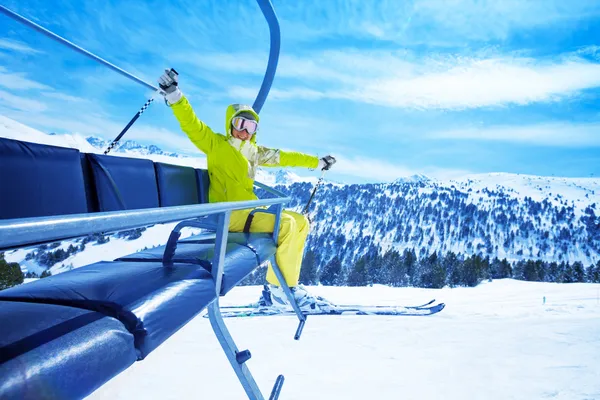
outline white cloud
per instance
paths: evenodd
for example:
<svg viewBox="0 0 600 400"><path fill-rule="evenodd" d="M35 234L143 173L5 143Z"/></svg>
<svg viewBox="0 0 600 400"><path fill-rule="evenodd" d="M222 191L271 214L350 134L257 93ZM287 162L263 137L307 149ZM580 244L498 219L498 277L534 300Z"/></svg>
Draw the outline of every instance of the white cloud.
<svg viewBox="0 0 600 400"><path fill-rule="evenodd" d="M511 142L549 146L572 147L600 147L600 123L580 124L558 123L547 123L527 126L500 126L484 127L480 129L472 128L451 130L435 132L426 136L432 138L438 138L460 140L481 140Z"/></svg>
<svg viewBox="0 0 600 400"><path fill-rule="evenodd" d="M576 53L565 54L552 60L538 60L530 58L513 56L495 56L487 54L483 57L440 56L422 59L405 52L364 51L349 50L321 52L306 59L284 56L277 76L296 79L300 84L287 80L271 89L270 98L282 100L293 99L315 100L324 99L341 99L398 108L455 110L560 101L577 95L583 90L600 87L600 64L583 59ZM255 96L256 88L233 86L228 91L230 95L249 99ZM233 68L228 62L221 64L217 56L213 61L212 67ZM244 72L263 73L262 68L249 66ZM588 54L594 48L585 48Z"/></svg>
<svg viewBox="0 0 600 400"><path fill-rule="evenodd" d="M532 103L556 101L575 95L579 91L600 86L600 64L591 63L580 59L575 59L549 64L526 59L488 59L486 60L467 60L440 72L426 72L417 76L403 77L393 77L369 84L342 94L349 99L359 99L367 103L404 108L437 109L461 109L508 105L513 104L523 105Z"/></svg>
<svg viewBox="0 0 600 400"><path fill-rule="evenodd" d="M22 42L5 39L0 39L0 49L3 49L32 54L37 53L43 53L40 51L32 48Z"/></svg>
<svg viewBox="0 0 600 400"><path fill-rule="evenodd" d="M36 112L41 112L46 110L47 106L43 103L36 100L25 97L18 96L12 93L0 90L0 101L2 102L3 106L14 110L18 110L35 113Z"/></svg>
<svg viewBox="0 0 600 400"><path fill-rule="evenodd" d="M80 103L89 102L89 100L81 97L74 96L68 95L64 93L58 92L52 92L44 91L46 92L41 92L42 95L48 97L59 100L72 103Z"/></svg>
<svg viewBox="0 0 600 400"><path fill-rule="evenodd" d="M47 90L53 90L48 86L40 83L33 80L27 78L25 73L16 73L10 72L4 67L0 66L0 85L9 89L22 90L38 89Z"/></svg>

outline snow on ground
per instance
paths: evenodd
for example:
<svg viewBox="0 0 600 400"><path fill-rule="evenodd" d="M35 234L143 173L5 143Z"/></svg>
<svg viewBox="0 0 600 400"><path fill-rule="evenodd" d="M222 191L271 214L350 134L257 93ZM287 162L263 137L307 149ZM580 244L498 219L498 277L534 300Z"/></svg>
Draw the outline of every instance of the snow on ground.
<svg viewBox="0 0 600 400"><path fill-rule="evenodd" d="M434 290L412 288L368 287L364 288L314 287L313 291L338 303L388 304L425 302L434 297L446 303L447 307L442 313L426 317L351 316L313 316L309 318L300 341L292 340L298 322L292 317L266 317L230 319L226 321L240 349L250 349L254 357L247 363L267 399L277 374L283 373L286 379L281 394L281 400L306 399L528 399L600 399L600 284L557 284L498 280L478 287ZM135 364L92 394L88 399L186 399L190 398L235 399L246 398L211 329L208 319L198 316L140 363ZM256 300L260 287L238 287L222 299L222 304L242 304Z"/></svg>

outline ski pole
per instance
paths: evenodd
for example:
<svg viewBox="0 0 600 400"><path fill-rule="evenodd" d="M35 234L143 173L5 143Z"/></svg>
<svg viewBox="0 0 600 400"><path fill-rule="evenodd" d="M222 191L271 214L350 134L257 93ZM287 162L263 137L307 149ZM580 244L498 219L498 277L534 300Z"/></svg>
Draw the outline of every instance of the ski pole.
<svg viewBox="0 0 600 400"><path fill-rule="evenodd" d="M322 182L327 169L324 168L318 181L314 188L310 197L307 203L303 212L303 214L308 214L308 212L309 206L315 194L317 189L320 185Z"/></svg>
<svg viewBox="0 0 600 400"><path fill-rule="evenodd" d="M130 121L120 133L110 144L106 150L105 149L104 155L107 155L115 146L128 130L137 120L141 115L154 100L155 95L159 92L157 91L142 107Z"/></svg>
<svg viewBox="0 0 600 400"><path fill-rule="evenodd" d="M128 72L118 67L90 52L80 47L43 27L1 5L0 6L0 12L21 23L28 26L52 39L57 41L62 44L67 46L101 64L145 87L156 91L160 90L156 87L148 83Z"/></svg>

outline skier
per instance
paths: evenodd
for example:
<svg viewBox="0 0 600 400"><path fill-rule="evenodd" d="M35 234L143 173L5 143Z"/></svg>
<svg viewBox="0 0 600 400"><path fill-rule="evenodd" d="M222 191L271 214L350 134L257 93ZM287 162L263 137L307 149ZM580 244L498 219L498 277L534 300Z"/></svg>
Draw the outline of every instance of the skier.
<svg viewBox="0 0 600 400"><path fill-rule="evenodd" d="M301 153L268 148L256 144L256 135L259 124L259 116L249 105L233 104L226 108L225 129L226 135L215 133L197 117L188 101L179 88L178 73L172 69L166 71L157 81L164 93L166 103L170 106L182 129L198 149L206 154L208 171L210 179L209 202L238 201L256 200L253 185L257 167L303 167L327 170L337 161L330 154L322 158ZM304 310L325 306L326 301L311 294L302 286L298 284L305 242L309 229L309 223L306 216L291 211L283 210L281 217L281 224L277 242L276 261L300 308ZM271 306L289 307L289 303L270 265L266 276L267 284L259 302L260 306ZM250 232L273 232L275 220L274 214L255 213L250 226ZM234 211L231 214L229 232L243 232L251 209Z"/></svg>

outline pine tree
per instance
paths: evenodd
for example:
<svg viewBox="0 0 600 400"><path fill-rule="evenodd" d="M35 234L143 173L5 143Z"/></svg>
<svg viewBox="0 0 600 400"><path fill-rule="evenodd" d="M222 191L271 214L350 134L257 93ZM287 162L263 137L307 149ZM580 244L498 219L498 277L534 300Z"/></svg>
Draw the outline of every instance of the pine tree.
<svg viewBox="0 0 600 400"><path fill-rule="evenodd" d="M447 273L447 282L450 287L454 287L458 286L463 285L463 270L464 260L460 260L453 252L448 253L444 259L444 264L446 265Z"/></svg>
<svg viewBox="0 0 600 400"><path fill-rule="evenodd" d="M576 282L575 277L575 272L572 265L571 264L567 262L564 266L564 270L563 281L565 283L571 283Z"/></svg>
<svg viewBox="0 0 600 400"><path fill-rule="evenodd" d="M523 274L524 280L529 281L540 281L539 275L537 270L536 263L532 260L527 260L524 267Z"/></svg>
<svg viewBox="0 0 600 400"><path fill-rule="evenodd" d="M510 278L513 276L512 267L510 263L504 257L504 259L500 261L500 270L499 274L500 278Z"/></svg>
<svg viewBox="0 0 600 400"><path fill-rule="evenodd" d="M432 252L430 256L420 261L421 269L420 286L428 288L441 288L445 286L446 282L446 270L438 257L436 252Z"/></svg>
<svg viewBox="0 0 600 400"><path fill-rule="evenodd" d="M316 254L311 250L307 250L304 256L302 261L302 265L300 273L300 283L307 285L313 285L318 282L318 278L317 267L318 269Z"/></svg>
<svg viewBox="0 0 600 400"><path fill-rule="evenodd" d="M466 286L473 287L478 285L482 280L484 276L484 262L479 255L475 255L466 259L463 264L463 282Z"/></svg>
<svg viewBox="0 0 600 400"><path fill-rule="evenodd" d="M408 283L411 285L416 286L417 272L416 273L417 268L417 264L418 260L414 249L405 249L402 259L403 264L403 268L406 272L406 275L408 279Z"/></svg>
<svg viewBox="0 0 600 400"><path fill-rule="evenodd" d="M341 285L343 276L342 271L342 267L340 259L336 255L327 263L321 272L320 279L320 283L324 285L332 286Z"/></svg>
<svg viewBox="0 0 600 400"><path fill-rule="evenodd" d="M24 276L18 263L7 263L4 257L4 253L0 253L0 290L6 289L20 284L24 282Z"/></svg>
<svg viewBox="0 0 600 400"><path fill-rule="evenodd" d="M522 280L526 280L524 275L525 265L526 264L524 260L518 260L520 261L516 262L513 268L513 278L515 279Z"/></svg>
<svg viewBox="0 0 600 400"><path fill-rule="evenodd" d="M593 270L592 274L591 275L591 279L588 281L595 283L600 283L600 261L598 261L598 262Z"/></svg>
<svg viewBox="0 0 600 400"><path fill-rule="evenodd" d="M558 282L560 277L559 268L559 267L558 263L554 262L550 262L547 267L546 276L545 275L546 282Z"/></svg>
<svg viewBox="0 0 600 400"><path fill-rule="evenodd" d="M576 261L578 262L573 263L573 282L585 282L585 272L583 264L579 261Z"/></svg>
<svg viewBox="0 0 600 400"><path fill-rule="evenodd" d="M366 286L370 280L370 277L368 276L367 263L367 259L365 256L361 256L356 262L353 266L348 275L347 280L347 286Z"/></svg>
<svg viewBox="0 0 600 400"><path fill-rule="evenodd" d="M385 267L389 272L389 284L396 287L407 286L408 284L407 272L401 256L399 252L395 250L393 250L386 253L384 257L385 261L384 262Z"/></svg>

